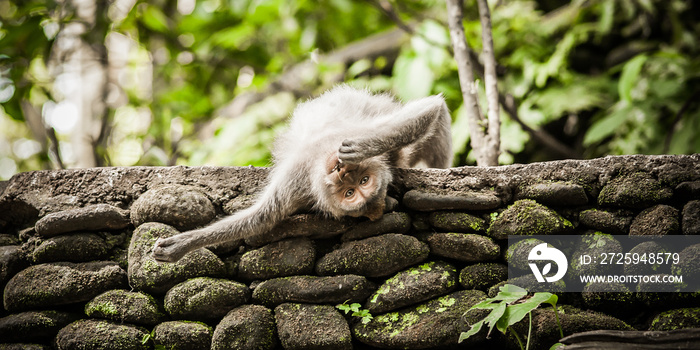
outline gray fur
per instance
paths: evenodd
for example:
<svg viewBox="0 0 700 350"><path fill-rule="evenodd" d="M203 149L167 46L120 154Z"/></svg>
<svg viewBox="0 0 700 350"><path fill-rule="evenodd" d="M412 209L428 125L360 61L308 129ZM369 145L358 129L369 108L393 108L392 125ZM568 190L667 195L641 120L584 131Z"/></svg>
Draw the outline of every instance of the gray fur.
<svg viewBox="0 0 700 350"><path fill-rule="evenodd" d="M403 105L387 95L375 95L345 86L339 86L310 101L300 104L293 113L288 130L277 138L272 152L274 165L270 173L267 185L254 205L208 226L156 241L153 254L158 261L176 262L188 252L203 247L271 230L279 222L303 208L312 208L332 217L353 216L367 216L374 220L383 212L387 186L392 181L391 167L413 167L422 164L428 167L442 168L449 167L452 163L450 116L442 96L433 96L413 101Z"/></svg>

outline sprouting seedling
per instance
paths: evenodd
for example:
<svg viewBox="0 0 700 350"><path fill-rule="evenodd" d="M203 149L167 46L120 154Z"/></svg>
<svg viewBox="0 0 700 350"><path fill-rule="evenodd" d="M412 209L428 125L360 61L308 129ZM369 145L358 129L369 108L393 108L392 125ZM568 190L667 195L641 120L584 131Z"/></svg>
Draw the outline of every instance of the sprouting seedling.
<svg viewBox="0 0 700 350"><path fill-rule="evenodd" d="M563 331L560 323L556 306L558 299L557 295L551 293L543 292L536 293L529 298L526 289L513 285L507 284L500 287L500 291L495 297L487 299L471 307L467 312L477 309L486 309L491 311L484 319L472 325L470 329L460 335L459 343L479 332L485 323L489 326L488 336L495 326L501 333L506 334L509 329L518 342L521 349L529 349L529 345L532 327L532 318L531 311L539 307L543 302L552 305L561 336L563 339ZM519 334L510 326L522 320L528 314L530 320L527 339L525 348ZM556 348L559 344L555 344L552 348Z"/></svg>
<svg viewBox="0 0 700 350"><path fill-rule="evenodd" d="M351 316L358 317L362 318L362 323L365 324L369 323L373 318L369 310L365 309L361 309L361 305L358 303L349 304L345 303L336 305L336 309L337 308L347 314L351 312Z"/></svg>

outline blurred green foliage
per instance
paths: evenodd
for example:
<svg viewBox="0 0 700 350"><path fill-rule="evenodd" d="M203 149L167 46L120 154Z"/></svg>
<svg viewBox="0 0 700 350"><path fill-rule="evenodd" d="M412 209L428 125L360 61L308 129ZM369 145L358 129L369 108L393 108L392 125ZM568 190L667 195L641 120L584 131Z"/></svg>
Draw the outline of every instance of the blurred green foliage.
<svg viewBox="0 0 700 350"><path fill-rule="evenodd" d="M96 147L95 154L106 165L269 165L269 147L297 103L318 94L339 80L352 85L392 93L405 100L442 92L453 112L453 133L457 165L473 164L455 63L452 56L443 0L318 0L162 0L150 1L116 0L100 13L89 31L105 34L82 36L87 45L106 45L110 66L118 55L123 61L112 83L124 97L108 105L108 136L104 149ZM513 95L521 123L551 134L584 159L614 154L696 153L700 151L700 10L695 2L678 0L563 1L555 0L523 1L491 1L493 30L501 93ZM42 113L45 125L56 129L61 153L67 166L71 166L71 130L62 130L46 120L46 104L58 104L64 97L56 87L58 75L50 68L62 58L54 56L58 36L68 23L76 20L73 10L63 2L32 0L19 2L0 0L0 178L7 178L15 172L52 167L46 137L30 132L27 105ZM397 52L337 65L316 58L395 27L398 23L414 31ZM501 164L558 159L561 154L538 143L510 116L503 113ZM464 25L469 45L478 53L482 43L475 1L466 0ZM290 70L303 64L310 61L312 69L297 77L303 89L289 89L280 82ZM248 94L260 97L235 117L226 112L232 101ZM114 42L129 43L118 47Z"/></svg>

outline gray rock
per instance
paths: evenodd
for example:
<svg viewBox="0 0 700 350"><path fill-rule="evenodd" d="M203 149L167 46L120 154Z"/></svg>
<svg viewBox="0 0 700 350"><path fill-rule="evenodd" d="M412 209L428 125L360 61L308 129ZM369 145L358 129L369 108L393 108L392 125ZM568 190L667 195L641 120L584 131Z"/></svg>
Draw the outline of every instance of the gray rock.
<svg viewBox="0 0 700 350"><path fill-rule="evenodd" d="M494 193L490 192L468 192L470 191L460 192L454 191L443 194L414 189L406 192L403 198L403 204L407 207L414 210L423 211L452 210L486 210L498 208L502 203L501 199Z"/></svg>
<svg viewBox="0 0 700 350"><path fill-rule="evenodd" d="M151 341L143 342L144 338L148 336L149 332L142 328L124 324L117 324L110 321L87 319L77 321L65 327L58 332L55 341L58 350L76 350L80 349L103 350L147 350L152 348Z"/></svg>
<svg viewBox="0 0 700 350"><path fill-rule="evenodd" d="M316 253L313 242L307 238L294 238L269 244L261 248L250 251L244 254L240 259L238 274L239 278L247 280L266 279L296 275L304 275L312 272L316 256Z"/></svg>
<svg viewBox="0 0 700 350"><path fill-rule="evenodd" d="M573 225L568 221L552 210L532 200L519 200L502 212L491 224L488 230L488 235L496 239L505 239L510 235L546 235L563 234L573 229Z"/></svg>
<svg viewBox="0 0 700 350"><path fill-rule="evenodd" d="M455 259L467 262L479 262L490 261L498 259L500 255L500 246L494 242L491 238L476 234L452 233L437 233L429 236L428 241L431 253L442 257Z"/></svg>
<svg viewBox="0 0 700 350"><path fill-rule="evenodd" d="M200 277L185 281L175 286L166 293L164 306L166 310L173 318L178 319L205 321L209 321L221 319L231 310L247 302L250 297L250 292L247 286L238 282L221 279L217 279L205 277Z"/></svg>
<svg viewBox="0 0 700 350"><path fill-rule="evenodd" d="M515 197L516 200L525 199L531 199L546 205L563 206L578 206L588 204L588 199L586 193L583 187L577 184L557 181L558 182L540 183L534 184L520 188Z"/></svg>
<svg viewBox="0 0 700 350"><path fill-rule="evenodd" d="M6 316L0 319L0 338L4 342L41 342L53 339L60 329L80 318L79 314L55 311L29 311Z"/></svg>
<svg viewBox="0 0 700 350"><path fill-rule="evenodd" d="M275 316L280 342L286 350L343 349L352 349L350 329L344 317L333 307L329 305L317 305L284 303L275 308Z"/></svg>
<svg viewBox="0 0 700 350"><path fill-rule="evenodd" d="M379 288L368 300L364 307L369 310L371 314L380 314L424 301L447 294L454 290L457 286L457 271L454 266L444 262L433 261L400 272L386 281Z"/></svg>
<svg viewBox="0 0 700 350"><path fill-rule="evenodd" d="M685 235L700 235L700 200L695 200L687 203L684 207L682 213L682 233Z"/></svg>
<svg viewBox="0 0 700 350"><path fill-rule="evenodd" d="M225 274L225 265L217 256L205 248L198 249L187 254L176 263L160 263L153 258L151 253L156 240L162 237L169 237L180 233L172 227L161 223L147 223L138 227L133 233L128 252L129 265L128 270L129 282L132 287L150 294L162 294L177 284L191 278L203 276L220 276Z"/></svg>
<svg viewBox="0 0 700 350"><path fill-rule="evenodd" d="M166 185L153 188L142 194L131 206L131 221L135 227L147 222L161 222L172 226L181 231L185 231L208 224L215 218L216 212L214 207L208 196L198 188L192 186L170 185Z"/></svg>
<svg viewBox="0 0 700 350"><path fill-rule="evenodd" d="M90 231L109 230L126 228L129 224L129 211L125 210L106 204L97 204L79 208L62 211L47 215L40 219L35 225L35 229L38 234L45 237L49 237L68 232L79 231Z"/></svg>
<svg viewBox="0 0 700 350"><path fill-rule="evenodd" d="M577 275L605 275L622 272L622 265L610 263L610 259L608 257L608 263L604 264L599 260L597 264L583 264L581 258L583 254L602 260L601 254L620 254L624 253L621 244L611 235L596 232L591 234L586 234L581 236L581 242L577 244L573 254L569 261L569 267L571 272Z"/></svg>
<svg viewBox="0 0 700 350"><path fill-rule="evenodd" d="M482 219L466 213L452 212L433 212L429 214L428 220L432 227L452 232L462 232L469 233L484 232L486 229L485 221Z"/></svg>
<svg viewBox="0 0 700 350"><path fill-rule="evenodd" d="M639 302L635 295L634 291L632 291L623 284L619 283L591 283L586 284L583 289L581 296L587 308L606 312L607 314L618 315L634 312L638 312L639 308Z"/></svg>
<svg viewBox="0 0 700 350"><path fill-rule="evenodd" d="M39 344L14 343L0 343L0 350L52 350L53 348L47 345Z"/></svg>
<svg viewBox="0 0 700 350"><path fill-rule="evenodd" d="M700 199L700 180L696 181L691 181L683 182L677 185L675 189L675 192L680 198L688 200L691 199Z"/></svg>
<svg viewBox="0 0 700 350"><path fill-rule="evenodd" d="M683 276L685 281L696 281L700 276L700 244L694 244L683 249L679 254L679 263L672 265L671 269L673 275L679 276Z"/></svg>
<svg viewBox="0 0 700 350"><path fill-rule="evenodd" d="M634 328L617 318L600 313L591 311L585 311L566 305L558 305L558 316L564 335L602 329L609 330L634 330ZM532 335L530 341L530 349L548 349L561 338L560 331L552 308L539 308L532 311ZM519 334L527 334L529 327L529 320L527 316L525 318L511 327ZM517 340L514 337L512 332L508 332L507 339L509 343L507 348L519 348Z"/></svg>
<svg viewBox="0 0 700 350"><path fill-rule="evenodd" d="M192 350L209 349L211 345L213 329L204 323L196 322L171 321L162 323L156 326L153 331L153 342L156 347L161 346L167 349Z"/></svg>
<svg viewBox="0 0 700 350"><path fill-rule="evenodd" d="M316 264L316 270L319 275L325 276L330 275L355 274L370 277L381 277L391 275L407 267L424 261L428 256L429 250L426 244L419 241L415 237L398 234L386 234L380 236L372 237L362 240L343 243L341 247L323 256Z"/></svg>
<svg viewBox="0 0 700 350"><path fill-rule="evenodd" d="M387 233L400 233L402 234L408 232L411 227L411 218L407 213L397 212L392 212L383 215L379 220L373 221L367 221L361 222L353 226L346 232L342 236L341 241L348 241L362 239Z"/></svg>
<svg viewBox="0 0 700 350"><path fill-rule="evenodd" d="M215 328L211 345L211 350L227 350L231 349L246 350L270 350L275 349L277 342L275 320L271 310L259 305L244 305L229 312Z"/></svg>
<svg viewBox="0 0 700 350"><path fill-rule="evenodd" d="M349 218L339 220L328 218L314 214L298 214L286 219L277 225L269 232L263 232L246 237L245 240L246 244L257 247L288 238L300 237L321 238L329 238L340 234L348 230L357 221Z"/></svg>
<svg viewBox="0 0 700 350"><path fill-rule="evenodd" d="M85 314L92 318L99 318L106 319L121 323L123 322L135 324L152 326L161 322L166 315L152 296L139 292L132 292L125 290L116 289L108 291L97 296L85 305Z"/></svg>
<svg viewBox="0 0 700 350"><path fill-rule="evenodd" d="M273 307L286 302L340 304L345 302L352 303L362 303L375 290L376 286L364 277L355 275L344 275L328 277L306 276L293 276L268 280L258 284L253 293L253 300L266 306Z"/></svg>
<svg viewBox="0 0 700 350"><path fill-rule="evenodd" d="M632 264L627 264L623 265L623 269L626 275L651 275L663 273L670 273L670 264L658 263L653 264L649 263L640 263L636 264ZM638 257L647 256L661 254L668 253L672 253L657 242L653 241L649 241L638 244L627 252L633 257L636 253Z"/></svg>
<svg viewBox="0 0 700 350"><path fill-rule="evenodd" d="M510 242L504 256L509 267L522 271L530 272L529 259L528 257L531 250L536 246L545 242L539 239L533 238L525 238L514 243Z"/></svg>
<svg viewBox="0 0 700 350"><path fill-rule="evenodd" d="M16 235L6 234L0 234L0 246L3 246L18 245L22 243Z"/></svg>
<svg viewBox="0 0 700 350"><path fill-rule="evenodd" d="M78 233L76 234L66 234L48 238L41 243L33 252L33 259L35 263L41 263L61 261L76 262L85 262L95 260L103 260L109 256L107 242L95 233Z"/></svg>
<svg viewBox="0 0 700 350"><path fill-rule="evenodd" d="M700 308L697 307L693 308L683 308L670 310L662 312L654 318L649 329L651 331L671 331L679 329L692 328L700 328Z"/></svg>
<svg viewBox="0 0 700 350"><path fill-rule="evenodd" d="M663 186L649 174L640 172L621 176L614 179L604 186L598 197L598 205L603 206L620 207L638 209L644 208L667 201L673 196L673 192L670 188Z"/></svg>
<svg viewBox="0 0 700 350"><path fill-rule="evenodd" d="M4 305L6 310L12 312L63 305L87 301L108 290L127 287L126 274L115 262L103 262L73 263L51 263L31 266L17 274L8 282L4 292Z"/></svg>
<svg viewBox="0 0 700 350"><path fill-rule="evenodd" d="M579 222L588 227L600 231L612 234L627 234L632 221L631 213L613 212L596 209L590 209L581 212L579 215Z"/></svg>
<svg viewBox="0 0 700 350"><path fill-rule="evenodd" d="M459 277L460 284L467 290L473 289L487 291L490 287L508 279L508 268L506 265L498 263L479 263L468 266L461 270Z"/></svg>
<svg viewBox="0 0 700 350"><path fill-rule="evenodd" d="M29 264L20 246L12 245L0 246L0 290L4 290L6 283L16 274L25 268L29 266Z"/></svg>
<svg viewBox="0 0 700 350"><path fill-rule="evenodd" d="M486 298L485 292L473 290L463 290L427 302L414 307L410 307L396 312L392 312L376 316L368 323L357 322L353 327L353 333L356 339L368 345L383 348L419 349L430 348L442 348L456 344L461 333L469 328L461 316L474 305Z"/></svg>
<svg viewBox="0 0 700 350"><path fill-rule="evenodd" d="M679 213L677 209L667 205L656 205L656 206L643 210L640 214L635 217L630 227L629 236L661 236L678 234L680 232Z"/></svg>

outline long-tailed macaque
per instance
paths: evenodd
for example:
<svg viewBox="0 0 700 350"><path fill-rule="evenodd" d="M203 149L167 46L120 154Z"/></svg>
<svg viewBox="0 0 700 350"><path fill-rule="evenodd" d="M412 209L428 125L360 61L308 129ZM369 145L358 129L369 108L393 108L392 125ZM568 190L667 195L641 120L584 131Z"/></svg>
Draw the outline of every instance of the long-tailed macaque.
<svg viewBox="0 0 700 350"><path fill-rule="evenodd" d="M156 241L153 254L157 261L173 262L195 249L271 230L279 222L303 208L308 208L338 218L345 216L366 217L375 220L383 216L387 187L392 180L392 167L410 167L423 166L437 168L448 168L452 163L450 115L442 96L431 96L403 104L386 95L376 95L341 85L316 98L298 105L291 118L289 129L276 140L272 154L274 163L265 188L255 204L208 226Z"/></svg>

